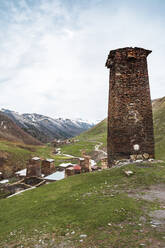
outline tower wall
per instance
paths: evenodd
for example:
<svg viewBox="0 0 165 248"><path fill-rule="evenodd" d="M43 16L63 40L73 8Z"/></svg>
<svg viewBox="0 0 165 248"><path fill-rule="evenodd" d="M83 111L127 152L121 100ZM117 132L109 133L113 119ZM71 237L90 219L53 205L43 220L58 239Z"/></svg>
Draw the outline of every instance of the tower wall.
<svg viewBox="0 0 165 248"><path fill-rule="evenodd" d="M124 48L110 51L106 64L107 67L110 68L109 93L108 120L108 138L107 142L108 160L109 166L114 160L122 158L129 158L131 154L139 154L148 153L150 157L154 157L154 139L153 130L152 109L149 84L147 64L147 56L152 52L141 48Z"/></svg>

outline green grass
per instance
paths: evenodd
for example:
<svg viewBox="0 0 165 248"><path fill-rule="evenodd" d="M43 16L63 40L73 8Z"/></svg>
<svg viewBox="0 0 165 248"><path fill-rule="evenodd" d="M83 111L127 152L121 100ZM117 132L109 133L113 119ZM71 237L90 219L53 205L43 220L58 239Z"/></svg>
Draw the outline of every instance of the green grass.
<svg viewBox="0 0 165 248"><path fill-rule="evenodd" d="M1 154L6 154L7 158L7 160L5 164L6 168L6 174L8 174L10 175L13 168L13 167L18 168L23 168L26 166L26 162L29 158L31 154L31 152L28 146L28 149L25 148L20 146L20 143L18 146L18 144L5 141L0 141L0 148Z"/></svg>
<svg viewBox="0 0 165 248"><path fill-rule="evenodd" d="M95 145L100 143L104 144L101 146L105 147L106 146L107 138L107 121L106 119L104 120L92 128L85 132L79 135L77 138L79 141L73 144L67 145L62 146L62 152L66 154L70 154L74 156L81 156L81 151L84 150L85 150L87 154L93 153L91 152L94 151Z"/></svg>
<svg viewBox="0 0 165 248"><path fill-rule="evenodd" d="M164 102L159 108L155 108L153 112L154 126L154 133L156 146L155 153L157 158L165 160L165 103Z"/></svg>
<svg viewBox="0 0 165 248"><path fill-rule="evenodd" d="M144 233L139 233L135 235L139 229L140 217L144 216L147 218L147 213L152 209L159 209L158 203L149 203L146 201L133 199L127 196L126 191L129 189L137 189L137 192L153 184L165 182L165 164L158 165L156 164L145 168L134 165L130 165L124 168L134 170L134 175L130 177L125 176L122 168L116 168L99 172L83 174L70 177L61 181L44 186L22 194L9 199L5 199L1 200L0 209L0 238L2 246L6 242L8 244L18 240L26 247L34 247L34 242L39 242L38 240L44 237L49 237L48 240L52 239L52 235L55 234L57 240L65 239L69 239L74 243L75 247L88 247L96 245L100 242L100 247L117 247L119 238L124 247L138 247L137 245L144 236ZM157 232L149 229L147 221L143 228L150 231L145 232L145 243L151 237L157 239ZM79 242L79 235L83 233L87 234L88 236L81 246ZM66 234L75 230L75 235L69 234L69 238ZM111 222L111 226L107 225ZM44 246L47 247L54 247L52 246ZM122 225L123 229L119 226Z"/></svg>

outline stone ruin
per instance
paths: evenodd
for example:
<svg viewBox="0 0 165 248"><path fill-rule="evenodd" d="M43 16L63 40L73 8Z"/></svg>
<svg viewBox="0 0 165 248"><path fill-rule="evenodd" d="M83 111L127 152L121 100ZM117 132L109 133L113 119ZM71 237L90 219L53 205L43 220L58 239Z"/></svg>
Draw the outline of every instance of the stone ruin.
<svg viewBox="0 0 165 248"><path fill-rule="evenodd" d="M118 160L124 158L128 158L133 155L137 156L138 155L143 156L143 154L148 154L149 158L154 158L154 141L153 126L152 111L147 64L147 57L152 51L141 48L127 47L110 51L108 58L106 62L106 67L110 69L109 90L108 120L108 134L107 143L108 161L108 165L111 166L114 160Z"/></svg>

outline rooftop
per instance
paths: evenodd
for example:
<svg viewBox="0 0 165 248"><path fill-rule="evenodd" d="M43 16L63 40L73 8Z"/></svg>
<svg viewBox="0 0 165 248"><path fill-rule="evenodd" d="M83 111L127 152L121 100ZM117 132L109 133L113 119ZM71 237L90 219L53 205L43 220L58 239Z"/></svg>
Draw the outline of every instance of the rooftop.
<svg viewBox="0 0 165 248"><path fill-rule="evenodd" d="M36 161L41 159L38 157L33 157L32 160L36 160Z"/></svg>
<svg viewBox="0 0 165 248"><path fill-rule="evenodd" d="M52 163L50 162L54 162L54 159L46 159L46 161Z"/></svg>
<svg viewBox="0 0 165 248"><path fill-rule="evenodd" d="M74 165L74 170L81 170L81 166L77 165L75 167Z"/></svg>
<svg viewBox="0 0 165 248"><path fill-rule="evenodd" d="M75 166L71 163L63 163L59 165L60 167L65 168L66 168L70 166Z"/></svg>
<svg viewBox="0 0 165 248"><path fill-rule="evenodd" d="M18 171L14 174L21 176L26 176L27 169L23 169L23 170Z"/></svg>
<svg viewBox="0 0 165 248"><path fill-rule="evenodd" d="M62 172L59 171L57 172L56 172L44 178L44 179L49 180L56 181L61 180L65 178L65 171L60 171Z"/></svg>

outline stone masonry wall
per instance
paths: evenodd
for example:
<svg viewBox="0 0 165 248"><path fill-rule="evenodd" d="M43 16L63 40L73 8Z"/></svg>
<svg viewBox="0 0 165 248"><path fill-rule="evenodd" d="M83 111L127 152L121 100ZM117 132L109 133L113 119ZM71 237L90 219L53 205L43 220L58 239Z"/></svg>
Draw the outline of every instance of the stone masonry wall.
<svg viewBox="0 0 165 248"><path fill-rule="evenodd" d="M150 157L154 157L154 143L153 128L152 111L150 93L147 64L147 56L152 52L141 48L129 48L129 47L111 51L106 62L106 66L110 68L109 95L108 122L108 142L107 146L108 156L108 164L110 165L114 160L122 158L128 158L132 154L139 154L148 153Z"/></svg>

